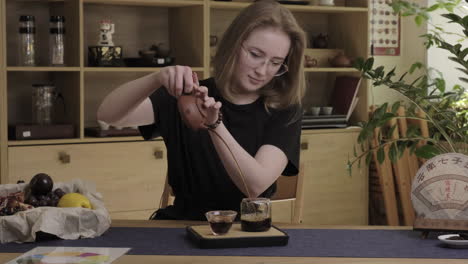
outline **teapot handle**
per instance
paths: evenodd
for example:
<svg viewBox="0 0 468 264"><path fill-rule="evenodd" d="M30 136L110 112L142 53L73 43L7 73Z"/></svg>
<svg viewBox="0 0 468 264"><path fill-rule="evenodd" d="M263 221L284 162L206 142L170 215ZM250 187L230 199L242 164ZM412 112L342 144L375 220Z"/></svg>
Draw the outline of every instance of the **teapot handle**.
<svg viewBox="0 0 468 264"><path fill-rule="evenodd" d="M57 92L55 94L55 100L60 100L62 104L65 117L67 113L66 109L66 106L64 98L65 97L61 94L63 93Z"/></svg>

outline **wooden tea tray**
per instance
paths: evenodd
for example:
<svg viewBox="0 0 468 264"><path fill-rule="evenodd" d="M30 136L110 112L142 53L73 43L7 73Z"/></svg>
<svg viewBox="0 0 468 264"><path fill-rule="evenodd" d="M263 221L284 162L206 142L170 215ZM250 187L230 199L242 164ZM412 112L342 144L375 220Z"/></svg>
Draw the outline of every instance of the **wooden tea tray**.
<svg viewBox="0 0 468 264"><path fill-rule="evenodd" d="M231 228L227 234L217 236L213 235L209 225L202 225L188 226L186 229L187 235L199 248L231 248L254 247L283 246L287 245L289 238L288 234L274 226L271 227L268 231L262 232L245 232L241 230L241 224L233 224Z"/></svg>

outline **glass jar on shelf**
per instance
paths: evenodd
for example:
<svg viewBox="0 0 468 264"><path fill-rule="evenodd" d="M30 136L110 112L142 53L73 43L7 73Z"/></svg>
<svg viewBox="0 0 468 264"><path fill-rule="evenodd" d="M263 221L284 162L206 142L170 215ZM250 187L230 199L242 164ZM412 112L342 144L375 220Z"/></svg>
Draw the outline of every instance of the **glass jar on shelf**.
<svg viewBox="0 0 468 264"><path fill-rule="evenodd" d="M56 92L56 88L54 84L50 84L48 83L44 84L33 84L32 97L32 123L40 125L49 125L53 123L54 119L54 111L57 99L62 99L59 93Z"/></svg>
<svg viewBox="0 0 468 264"><path fill-rule="evenodd" d="M19 18L19 40L18 46L19 50L18 55L18 63L17 61L18 66L36 66L35 37L35 30L36 32L35 23L35 17L31 15L21 15Z"/></svg>
<svg viewBox="0 0 468 264"><path fill-rule="evenodd" d="M49 47L49 62L51 66L65 66L65 25L64 27L65 20L65 16L50 16L50 24Z"/></svg>

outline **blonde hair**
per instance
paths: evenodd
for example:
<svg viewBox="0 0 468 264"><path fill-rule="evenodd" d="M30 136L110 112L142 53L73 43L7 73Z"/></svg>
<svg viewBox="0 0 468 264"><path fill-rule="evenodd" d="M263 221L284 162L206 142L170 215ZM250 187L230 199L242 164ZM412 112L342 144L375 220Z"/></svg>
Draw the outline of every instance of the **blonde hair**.
<svg viewBox="0 0 468 264"><path fill-rule="evenodd" d="M243 42L249 37L250 33L259 28L264 28L271 27L280 29L288 35L291 41L290 49L286 59L286 63L288 67L288 72L280 76L274 78L260 90L260 95L264 97L265 106L270 108L281 109L294 105L301 105L301 100L304 93L305 80L303 66L304 49L306 48L306 34L298 24L293 15L289 10L280 4L274 1L257 1L246 8L236 17L224 34L218 46L218 51L213 59L214 75L218 88L223 96L228 99L232 98L233 88L229 85L232 81L235 64Z"/></svg>

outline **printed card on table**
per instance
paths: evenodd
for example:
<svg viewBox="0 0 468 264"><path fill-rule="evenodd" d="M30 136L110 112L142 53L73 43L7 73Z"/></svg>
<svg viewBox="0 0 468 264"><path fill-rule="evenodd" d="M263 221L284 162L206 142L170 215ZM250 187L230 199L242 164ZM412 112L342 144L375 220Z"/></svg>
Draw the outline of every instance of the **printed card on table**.
<svg viewBox="0 0 468 264"><path fill-rule="evenodd" d="M111 263L131 249L129 248L112 248L90 247L37 247L5 264L86 264L106 264Z"/></svg>

